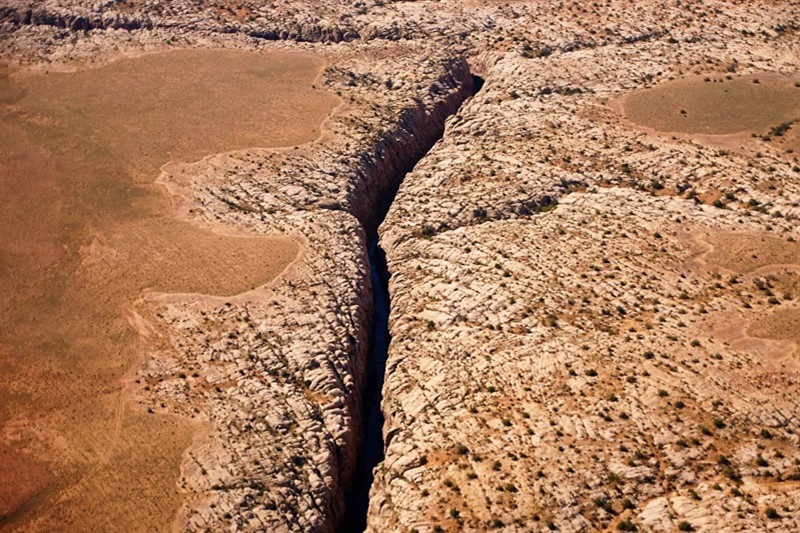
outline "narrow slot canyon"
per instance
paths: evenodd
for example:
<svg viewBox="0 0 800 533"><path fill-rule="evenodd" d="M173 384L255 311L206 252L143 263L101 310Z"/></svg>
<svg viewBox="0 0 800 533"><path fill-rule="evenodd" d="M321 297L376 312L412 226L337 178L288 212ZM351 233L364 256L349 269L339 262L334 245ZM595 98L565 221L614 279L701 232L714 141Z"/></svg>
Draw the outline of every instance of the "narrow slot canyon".
<svg viewBox="0 0 800 533"><path fill-rule="evenodd" d="M0 441L0 531L258 531L336 533L427 533L473 531L800 531L800 358L800 1L605 2L490 0L203 2L8 0L0 9L0 216Z"/></svg>
<svg viewBox="0 0 800 533"><path fill-rule="evenodd" d="M376 203L374 225L368 232L368 253L370 266L372 293L372 321L366 374L362 394L361 422L362 438L356 469L356 475L346 498L346 514L340 530L345 533L360 533L366 530L370 491L373 480L373 471L384 459L384 448L382 400L387 358L391 339L389 320L391 313L391 297L389 291L390 272L386 260L386 255L381 246L378 229L384 220L406 175L412 171L417 162L421 161L444 135L444 120L458 113L468 98L460 102L452 113L445 117L439 132L422 155L400 174L398 178L391 181L388 190L381 192ZM469 73L468 97L475 96L484 86L485 78Z"/></svg>
<svg viewBox="0 0 800 533"><path fill-rule="evenodd" d="M800 0L735 2L611 1L589 6L561 0L302 2L7 0L0 10L0 219L0 506L0 532L33 530L336 533L507 531L800 531L800 144Z"/></svg>

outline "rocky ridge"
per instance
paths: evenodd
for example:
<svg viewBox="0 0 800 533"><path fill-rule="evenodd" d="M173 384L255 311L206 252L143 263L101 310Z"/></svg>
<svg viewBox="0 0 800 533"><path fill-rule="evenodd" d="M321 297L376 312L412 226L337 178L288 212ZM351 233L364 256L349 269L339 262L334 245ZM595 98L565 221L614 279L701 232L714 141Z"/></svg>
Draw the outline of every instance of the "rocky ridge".
<svg viewBox="0 0 800 533"><path fill-rule="evenodd" d="M635 4L618 0L586 5L579 1L517 2L440 0L436 1L301 1L280 0L268 3L244 1L234 5L224 0L193 2L179 0L168 2L130 0L101 2L49 0L44 1L6 0L0 11L0 21L10 26L48 26L78 31L105 29L171 29L245 35L261 39L307 42L349 42L357 40L421 40L433 38L484 48L515 50L529 57L543 57L556 50L567 51L621 44L633 44L666 38L682 43L746 37L780 37L797 31L796 8L793 2L772 3L769 7L769 17L753 17L752 13L763 6L758 0L736 3L718 0L678 4L660 1Z"/></svg>
<svg viewBox="0 0 800 533"><path fill-rule="evenodd" d="M800 405L786 392L797 385L797 359L772 360L768 340L739 343L747 334L721 335L718 324L735 316L744 326L769 315L774 305L795 306L794 278L798 265L776 266L785 301L771 300L754 288L764 286L757 272L702 261L716 236L768 235L789 247L798 237L798 171L795 156L760 140L752 152L732 152L692 139L647 133L625 124L611 104L620 96L692 70L701 75L718 74L733 62L740 72L797 72L794 42L771 43L769 57L758 42L718 51L704 43L675 47L664 41L640 44L620 62L618 49L604 48L523 61L509 54L486 60L485 89L449 121L445 137L404 181L380 233L391 275L392 335L384 393L386 460L377 470L370 501L369 530L597 530L607 528L656 531L686 528L730 531L797 528L798 468L796 449Z"/></svg>

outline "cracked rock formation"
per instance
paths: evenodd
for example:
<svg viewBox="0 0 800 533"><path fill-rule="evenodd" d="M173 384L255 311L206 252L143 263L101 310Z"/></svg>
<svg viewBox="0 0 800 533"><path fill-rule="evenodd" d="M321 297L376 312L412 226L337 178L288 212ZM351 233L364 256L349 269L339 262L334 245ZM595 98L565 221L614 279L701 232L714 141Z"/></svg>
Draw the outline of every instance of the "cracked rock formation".
<svg viewBox="0 0 800 533"><path fill-rule="evenodd" d="M384 390L386 459L378 468L370 499L369 530L547 530L582 531L606 529L661 531L695 529L735 531L797 528L799 404L790 392L797 384L796 347L754 329L774 313L772 306L795 308L796 258L754 259L791 251L798 236L798 176L795 155L767 142L739 138L678 136L643 130L620 116L618 102L629 93L684 76L690 64L696 76L722 77L735 61L738 77L767 71L792 76L798 68L790 41L771 42L772 54L764 54L761 43L722 51L704 40L678 47L664 39L637 43L629 52L603 47L524 61L510 53L482 57L487 85L449 122L444 138L405 179L380 233L391 277L391 341ZM752 254L757 268L734 265L737 254Z"/></svg>
<svg viewBox="0 0 800 533"><path fill-rule="evenodd" d="M199 429L181 459L178 487L182 502L171 527L194 531L332 531L354 520L345 504L363 449L363 408L373 316L368 243L376 241L385 253L391 302L389 347L382 398L384 459L375 467L366 519L367 531L791 531L800 529L800 403L800 245L800 107L789 106L791 90L799 91L798 1L477 1L138 1L86 2L1 0L0 53L11 68L41 71L87 68L119 58L178 48L222 48L313 53L328 62L316 85L341 99L316 142L282 149L249 148L163 166L160 178L180 219L213 230L290 236L303 252L274 282L232 297L145 292L135 308L146 330L143 359L124 390L133 409L191 419ZM788 106L784 119L717 133L714 120L731 119L725 104L708 114L704 101L779 87L784 91L765 106ZM631 110L631 97L675 96L674 108L652 98L642 111L663 112L673 128L648 128Z"/></svg>
<svg viewBox="0 0 800 533"><path fill-rule="evenodd" d="M168 308L161 316L171 327L172 339L141 375L150 385L149 397L175 411L199 410L213 427L209 440L190 453L191 461L184 464L181 486L190 496L185 519L189 529L215 528L231 523L247 528L332 530L344 517L344 490L351 484L360 435L360 401L371 312L371 290L366 253L366 231L374 231L376 205L412 161L437 138L444 119L468 93L471 81L465 62L434 55L413 70L420 92L404 91L411 84L399 78L387 89L388 67L402 61L403 50L391 55L392 62L375 58L364 67L369 48L360 55L335 58L325 73L324 85L340 89L345 107L328 124L330 138L300 150L258 151L221 155L195 164L166 169L160 180L180 198L182 214L199 223L223 223L261 233L302 236L305 253L298 266L269 289L199 306L196 300L164 298ZM378 105L365 103L375 98L374 86L394 92ZM175 379L178 374L197 374L197 379ZM384 131L377 124L395 124L394 130Z"/></svg>

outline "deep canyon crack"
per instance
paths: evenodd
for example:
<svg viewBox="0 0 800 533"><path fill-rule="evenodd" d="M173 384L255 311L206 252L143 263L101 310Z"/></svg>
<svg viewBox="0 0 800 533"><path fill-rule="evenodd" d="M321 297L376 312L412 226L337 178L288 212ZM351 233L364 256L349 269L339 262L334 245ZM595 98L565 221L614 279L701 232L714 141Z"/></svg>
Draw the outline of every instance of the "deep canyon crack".
<svg viewBox="0 0 800 533"><path fill-rule="evenodd" d="M383 222L405 177L430 151L445 134L445 121L460 110L467 98L460 98L454 110L442 118L437 135L428 140L425 151L399 172L396 177L388 182L386 190L380 191L374 207L375 214L374 223L368 225L368 253L370 266L372 293L372 319L366 376L362 392L361 424L362 440L357 456L356 476L346 498L346 513L341 530L348 533L363 532L366 527L370 490L373 480L373 472L384 458L383 414L382 409L383 389L390 339L389 320L391 313L391 296L389 292L389 280L391 276L384 251L381 246L378 229ZM469 73L466 95L474 96L483 88L484 78Z"/></svg>

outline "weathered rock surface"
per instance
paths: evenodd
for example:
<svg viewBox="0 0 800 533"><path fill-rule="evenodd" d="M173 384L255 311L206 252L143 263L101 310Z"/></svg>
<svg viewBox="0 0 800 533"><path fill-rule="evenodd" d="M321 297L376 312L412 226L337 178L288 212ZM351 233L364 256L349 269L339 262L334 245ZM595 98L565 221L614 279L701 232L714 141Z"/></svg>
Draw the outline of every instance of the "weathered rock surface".
<svg viewBox="0 0 800 533"><path fill-rule="evenodd" d="M210 436L189 453L180 485L190 496L185 519L189 529L217 528L228 523L247 528L332 530L344 517L344 490L350 485L360 438L360 397L370 321L371 301L365 229L374 231L374 206L402 172L437 139L445 116L455 110L468 91L471 82L465 62L434 55L413 70L419 92L395 76L392 94L377 100L376 91L391 91L384 82L390 62L374 58L367 64L365 55L335 57L325 73L324 84L342 93L344 108L330 120L323 140L295 151L251 150L212 157L194 164L168 167L160 180L180 198L183 215L202 224L225 224L255 232L297 235L305 242L303 258L277 284L226 300L164 296L152 298L167 306L158 315L172 327L169 343L153 357L141 377L150 387L148 406L206 418L211 425ZM391 56L391 66L404 61L400 48ZM392 130L382 130L377 124L395 124Z"/></svg>
<svg viewBox="0 0 800 533"><path fill-rule="evenodd" d="M391 277L392 335L384 392L386 459L377 471L370 499L369 530L545 530L580 531L612 528L669 531L680 527L720 531L796 528L800 493L797 446L800 405L790 391L798 385L798 364L790 344L776 361L768 340L740 343L745 333L721 334L720 323L737 320L745 324L768 315L774 305L795 307L797 294L787 290L782 301L765 298L758 272L738 271L731 264L706 261L714 235L773 235L789 247L798 237L798 169L794 156L761 141L751 152L728 151L691 139L645 133L625 123L611 105L620 96L692 69L698 74L719 75L734 60L743 72L797 72L794 41L772 41L766 54L760 40L722 49L713 45L714 34L678 48L665 38L635 44L635 50L601 47L523 61L514 53L480 57L487 85L449 121L445 137L405 180L380 231ZM774 266L792 278L797 264Z"/></svg>
<svg viewBox="0 0 800 533"><path fill-rule="evenodd" d="M796 156L775 143L752 138L728 149L707 139L643 131L623 120L615 107L622 96L687 74L716 77L767 72L794 76L798 71L797 2L555 2L333 2L24 2L5 0L0 7L0 50L7 61L35 68L63 68L173 47L213 46L311 51L330 60L320 83L343 98L322 139L294 150L245 150L165 168L160 180L175 196L180 216L209 227L294 235L304 246L304 255L275 283L226 299L195 295L147 294L140 310L154 326L136 397L142 408L203 420L208 431L186 452L179 484L186 496L179 523L189 530L331 531L340 523L361 440L359 414L372 305L366 241L400 177L432 147L447 120L446 133L405 179L379 232L391 275L391 339L384 394L386 460L376 469L368 520L371 531L547 530L582 531L605 529L741 531L800 529L798 354L792 340L756 337L749 325L798 308L797 268L790 253L752 251L749 239L774 239L776 250L790 249L799 237L800 173ZM487 83L474 98L468 63ZM750 253L758 268L737 268L735 258Z"/></svg>

